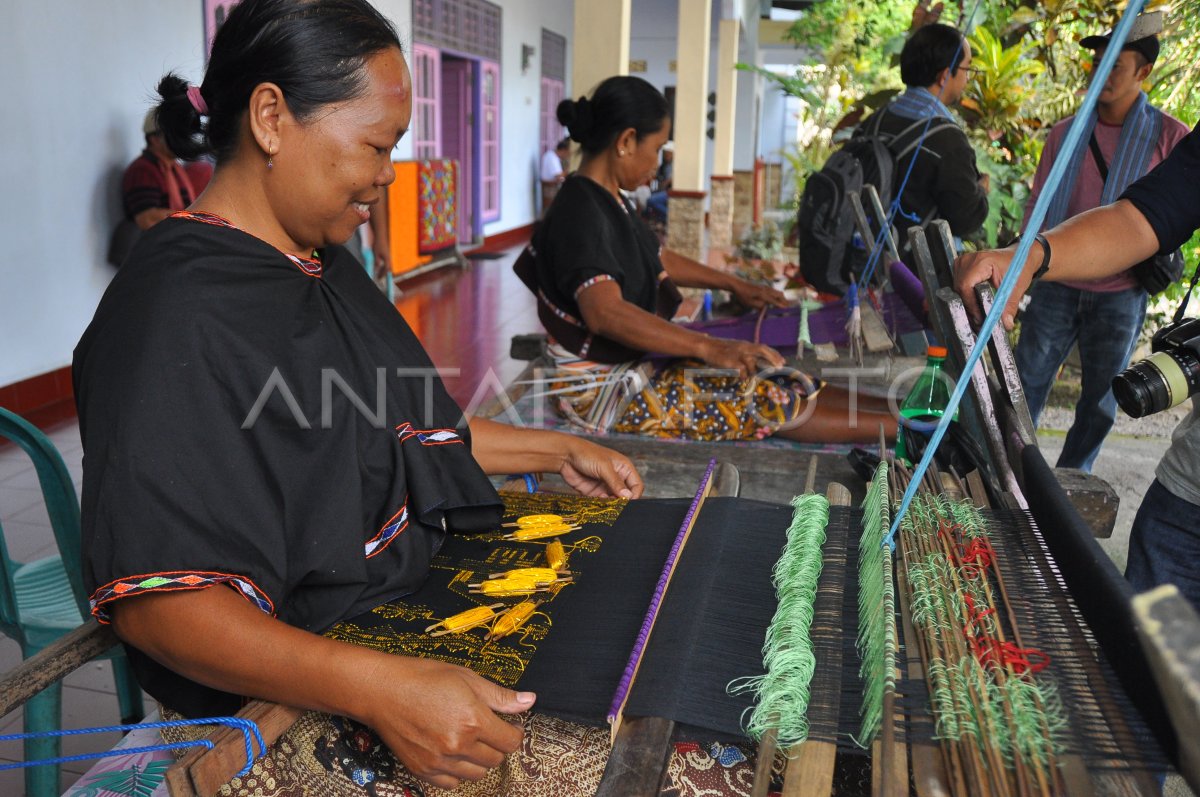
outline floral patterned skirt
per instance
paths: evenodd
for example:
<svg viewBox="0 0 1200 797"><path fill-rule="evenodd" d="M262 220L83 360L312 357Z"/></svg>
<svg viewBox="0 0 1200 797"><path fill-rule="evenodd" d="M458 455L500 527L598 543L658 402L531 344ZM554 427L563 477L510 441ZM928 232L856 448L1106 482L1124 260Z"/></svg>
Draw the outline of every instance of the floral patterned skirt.
<svg viewBox="0 0 1200 797"><path fill-rule="evenodd" d="M235 777L217 793L223 797L590 797L595 794L609 756L609 729L594 728L530 712L520 716L525 732L522 747L480 781L466 782L450 792L425 784L406 770L370 729L348 719L309 711L267 750L244 777ZM662 794L666 797L739 797L750 794L755 764L745 748L735 745L678 743L672 753ZM209 729L192 726L162 730L168 743L204 737ZM164 709L164 718L175 719L179 716Z"/></svg>

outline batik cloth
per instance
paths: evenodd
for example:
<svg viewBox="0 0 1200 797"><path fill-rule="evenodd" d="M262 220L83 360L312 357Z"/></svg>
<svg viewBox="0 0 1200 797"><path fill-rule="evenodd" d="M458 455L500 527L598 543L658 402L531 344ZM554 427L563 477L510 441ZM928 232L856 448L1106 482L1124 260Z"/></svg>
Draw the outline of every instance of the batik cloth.
<svg viewBox="0 0 1200 797"><path fill-rule="evenodd" d="M85 455L82 500L83 570L95 617L104 623L114 602L151 592L230 587L261 611L305 630L321 633L337 622L418 588L447 532L493 529L502 510L499 498L470 453L468 430L414 333L347 250L333 245L310 258L288 255L212 214L183 213L167 219L144 233L108 289L75 352L74 381ZM232 714L243 699L193 683L131 648L129 656L142 687L170 708L196 718Z"/></svg>
<svg viewBox="0 0 1200 797"><path fill-rule="evenodd" d="M817 395L824 383L801 371L789 369L766 376L745 379L694 360L642 361L614 366L582 360L551 343L549 350L556 367L546 377L558 413L573 425L592 433L620 432L699 441L762 440L797 420L805 410L805 401Z"/></svg>

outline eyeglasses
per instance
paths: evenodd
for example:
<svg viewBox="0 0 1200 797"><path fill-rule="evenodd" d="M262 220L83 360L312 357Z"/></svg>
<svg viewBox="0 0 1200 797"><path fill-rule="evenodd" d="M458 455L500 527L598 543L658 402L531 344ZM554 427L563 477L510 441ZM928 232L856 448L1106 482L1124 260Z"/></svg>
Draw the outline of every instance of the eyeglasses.
<svg viewBox="0 0 1200 797"><path fill-rule="evenodd" d="M956 68L959 70L964 71L971 75L979 75L984 73L984 70L981 68L970 66L960 66Z"/></svg>

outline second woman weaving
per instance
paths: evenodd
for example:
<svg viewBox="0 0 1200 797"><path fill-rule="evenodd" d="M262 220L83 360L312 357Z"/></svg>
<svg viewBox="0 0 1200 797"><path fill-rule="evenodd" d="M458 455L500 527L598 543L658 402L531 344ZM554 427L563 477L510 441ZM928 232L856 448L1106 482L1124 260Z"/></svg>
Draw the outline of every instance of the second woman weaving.
<svg viewBox="0 0 1200 797"><path fill-rule="evenodd" d="M582 165L564 184L516 269L538 297L539 316L550 334L560 409L576 424L595 432L614 431L698 440L760 439L774 434L805 442L845 442L877 439L881 423L889 437L895 436L896 422L882 399L860 395L853 415L848 392L784 366L784 358L768 345L720 339L670 323L681 298L676 286L724 289L748 307L786 306L783 293L708 267L663 247L622 194L644 184L655 172L660 150L670 137L669 109L665 98L649 83L636 77L612 77L602 82L589 98L562 101L556 112L582 150ZM647 352L676 358L663 363L643 358Z"/></svg>

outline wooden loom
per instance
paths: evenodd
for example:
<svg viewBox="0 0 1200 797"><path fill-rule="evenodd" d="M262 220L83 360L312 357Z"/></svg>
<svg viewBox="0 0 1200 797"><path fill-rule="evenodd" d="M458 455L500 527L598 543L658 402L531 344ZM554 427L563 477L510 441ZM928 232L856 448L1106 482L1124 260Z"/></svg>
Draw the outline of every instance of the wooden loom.
<svg viewBox="0 0 1200 797"><path fill-rule="evenodd" d="M1097 551L1085 527L1080 535L1059 524L1073 512L1069 505L1055 506L1055 496L1040 495L1040 483L1052 479L1036 448L1022 432L1019 395L1013 400L1012 372L1004 370L1002 340L994 342L1000 361L996 369L1004 384L980 370L971 396L976 408L969 411L985 430L979 435L989 445L988 472L972 474L963 484L936 476L935 487L958 489L975 501L1012 509L1029 503L1036 521L1060 531L1047 540L1072 591L1078 582L1107 578L1087 559ZM1169 596L1145 600L1141 616L1154 616L1156 624L1147 631L1150 652L1144 655L1129 646L1129 632L1138 623L1120 583L1104 583L1098 599L1079 606L1099 647L1113 652L1122 668L1111 686L1114 692L1137 691L1126 685L1140 680L1158 698L1148 664L1165 673L1162 692L1183 695L1194 694L1195 674L1188 671L1186 651L1178 647L1200 638L1200 626L1187 608L1174 606ZM627 718L618 734L600 794L654 794L669 753L675 723L662 718ZM876 794L902 793L910 779L917 794L953 793L939 772L937 747L924 740L893 734L893 738L877 741L868 760L875 773L869 790ZM5 712L48 683L114 642L111 632L92 623L9 675L0 691ZM215 750L188 755L171 771L172 794L211 794L243 765L241 735L222 731L213 737ZM815 739L803 744L789 765L784 794L828 794L846 754L838 742ZM257 721L268 739L276 738L301 714L298 710L254 702L242 714ZM817 612L827 626L842 622L835 589L818 592ZM953 327L959 310L951 297L934 289L933 317ZM1175 699L1170 703L1177 727L1186 728L1198 718L1194 699ZM726 468L715 480L714 494L737 495L738 474ZM1115 776L1123 793L1146 793L1151 787L1135 774ZM1194 772L1196 735L1181 741L1185 775ZM1093 789L1076 764L1067 794L1089 794ZM835 688L825 687L834 711L854 711L847 698ZM952 348L960 357L972 341L951 333ZM913 673L921 664L911 650L902 668ZM827 558L845 557L846 543L826 550ZM839 675L843 669L830 659L825 670ZM1158 629L1167 622L1176 633L1168 637ZM929 253L929 243L922 240L916 248ZM901 611L901 619L907 624L909 612Z"/></svg>

